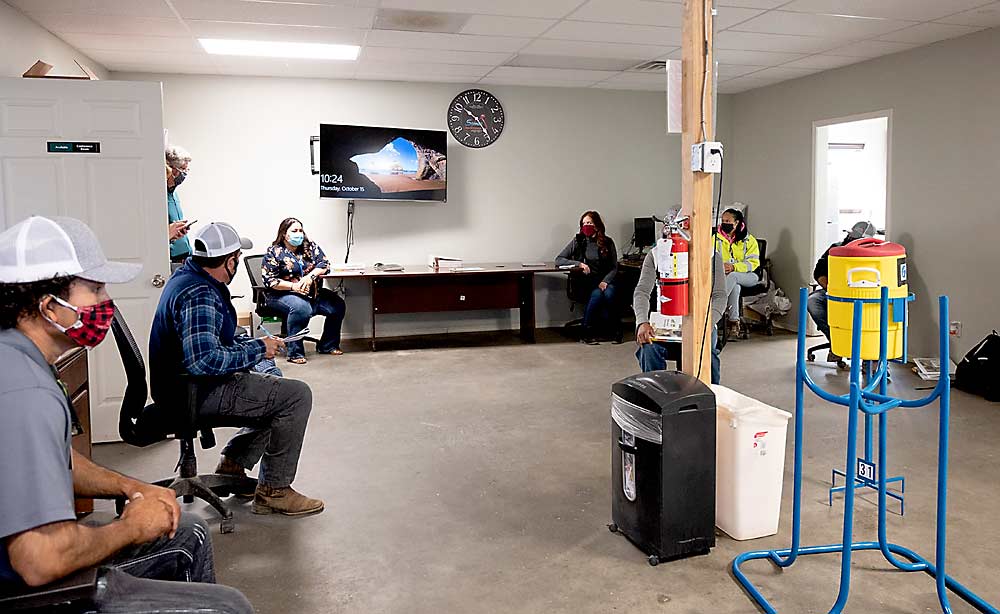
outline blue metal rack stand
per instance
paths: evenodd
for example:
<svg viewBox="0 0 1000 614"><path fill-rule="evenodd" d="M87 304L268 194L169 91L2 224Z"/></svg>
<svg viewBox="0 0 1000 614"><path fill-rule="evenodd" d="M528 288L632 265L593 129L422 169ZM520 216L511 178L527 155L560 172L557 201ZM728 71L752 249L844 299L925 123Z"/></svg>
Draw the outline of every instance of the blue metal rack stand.
<svg viewBox="0 0 1000 614"><path fill-rule="evenodd" d="M749 580L741 569L742 564L750 560L765 559L782 568L790 567L800 555L841 553L841 571L838 597L829 614L840 614L848 601L851 575L851 560L853 551L880 550L889 563L902 571L923 572L935 578L937 595L943 614L951 614L948 589L982 613L1000 614L998 609L946 574L947 484L950 406L950 382L946 369L949 362L948 315L948 297L939 297L939 350L942 375L933 391L924 399L904 400L887 396L883 389L875 393L875 387L884 377L887 367L888 289L883 287L881 299L855 299L853 307L852 350L849 395L832 395L813 382L806 371L805 326L807 295L805 287L800 292L799 324L796 381L793 522L791 547L787 549L750 551L737 556L731 565L734 576L751 598L766 614L778 614L776 610ZM857 432L859 413L878 418L878 461L876 482L878 493L878 540L854 542L853 511L857 481L849 479L845 485L845 505L842 543L816 546L801 546L803 401L805 386L825 400L848 407L849 413L845 474L854 475L858 467ZM938 461L936 531L936 550L933 562L905 547L889 542L886 534L887 482L886 470L887 450L887 412L896 408L913 408L925 406L939 400ZM862 386L860 355L863 305L867 302L880 302L881 327L880 358L872 381Z"/></svg>
<svg viewBox="0 0 1000 614"><path fill-rule="evenodd" d="M873 451L874 414L864 413L864 453L858 464L857 470L854 474L855 487L867 488L878 491L878 484L873 470L877 466ZM872 361L866 359L862 364L862 387L872 389L877 386L880 394L886 395L889 378L888 366L884 371L872 370ZM888 361L906 364L908 348L907 310L902 301L912 301L914 297L911 293L906 299L897 299L896 305L902 321L903 329L903 350L901 359ZM834 494L846 491L846 483L849 473L834 467L831 471L831 487L828 492L828 503L832 508ZM887 496L899 502L899 516L905 515L905 476L894 476L886 479L886 484L899 483L899 490L886 490ZM827 300L852 303L856 300L831 296ZM880 303L879 299L861 300L862 303ZM837 476L844 479L844 485L837 486Z"/></svg>

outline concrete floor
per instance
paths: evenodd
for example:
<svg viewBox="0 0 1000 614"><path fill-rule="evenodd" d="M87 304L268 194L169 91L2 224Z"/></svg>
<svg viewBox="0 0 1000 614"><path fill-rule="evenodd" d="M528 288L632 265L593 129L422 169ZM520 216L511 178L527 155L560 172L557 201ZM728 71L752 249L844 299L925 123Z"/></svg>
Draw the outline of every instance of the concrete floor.
<svg viewBox="0 0 1000 614"><path fill-rule="evenodd" d="M315 404L295 487L328 503L324 514L304 519L253 516L248 505L234 503L238 529L231 535L214 534L219 580L242 590L261 613L463 613L607 612L748 613L756 610L727 571L732 558L745 550L788 546L791 523L791 445L787 451L784 500L779 536L739 543L721 534L712 554L652 567L632 544L605 529L610 517L609 384L636 371L634 344L583 346L544 331L537 345L524 345L500 334L501 345L481 345L497 336L473 336L436 345L396 344L397 349L373 354L358 347L341 357L313 356L307 366L286 365L286 375L306 380L314 390ZM948 568L959 581L1000 605L1000 582L988 551L1000 545L994 507L1000 504L996 443L1000 438L1000 407L956 391L953 404ZM930 556L933 552L937 412L929 408L894 411L890 423L890 473L907 477L907 516L890 515L890 540ZM819 544L839 542L843 504L826 505L830 467L844 465L846 413L809 395L802 542ZM793 410L794 337L755 337L728 346L723 355L723 383L767 403ZM856 555L849 612L940 612L929 575L894 573L878 553ZM837 595L839 555L805 557L784 573L761 561L748 565L754 579L782 613L827 612ZM97 446L97 461L148 480L170 473L176 459L176 444L164 443L141 450L122 445ZM856 503L856 534L872 540L876 518L872 495ZM923 396L913 387L925 384L897 365L890 393L906 397ZM813 378L835 392L845 391L846 374L814 365ZM202 451L202 470L214 468L218 450ZM208 509L197 503L186 507L218 525ZM955 612L975 611L955 598Z"/></svg>

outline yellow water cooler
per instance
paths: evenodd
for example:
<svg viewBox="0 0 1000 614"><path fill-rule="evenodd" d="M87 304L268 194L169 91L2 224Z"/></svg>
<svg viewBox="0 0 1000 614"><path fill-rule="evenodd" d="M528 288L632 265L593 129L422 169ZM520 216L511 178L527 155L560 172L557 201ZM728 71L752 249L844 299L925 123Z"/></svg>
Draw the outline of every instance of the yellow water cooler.
<svg viewBox="0 0 1000 614"><path fill-rule="evenodd" d="M887 333L887 359L900 358L903 352L903 324L908 292L905 248L901 245L872 238L863 238L830 250L828 272L828 319L831 335L831 351L841 356L852 357L853 302L839 301L835 298L854 299L880 299L882 286L889 289L889 321ZM863 305L860 358L866 360L880 359L880 303L872 302Z"/></svg>

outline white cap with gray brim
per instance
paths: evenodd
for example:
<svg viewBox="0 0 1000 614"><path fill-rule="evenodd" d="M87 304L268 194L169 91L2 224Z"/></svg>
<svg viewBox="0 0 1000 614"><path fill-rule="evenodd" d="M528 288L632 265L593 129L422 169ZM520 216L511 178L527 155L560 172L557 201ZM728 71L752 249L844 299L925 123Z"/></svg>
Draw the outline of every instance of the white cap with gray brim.
<svg viewBox="0 0 1000 614"><path fill-rule="evenodd" d="M108 261L93 231L81 221L73 218L32 216L5 230L0 235L0 283L30 283L60 277L72 276L103 283L125 283L135 278L141 270L141 264Z"/></svg>
<svg viewBox="0 0 1000 614"><path fill-rule="evenodd" d="M253 245L249 239L240 236L238 232L230 224L222 222L214 222L201 227L193 233L191 238L192 256L213 257L228 255L240 250L252 249Z"/></svg>

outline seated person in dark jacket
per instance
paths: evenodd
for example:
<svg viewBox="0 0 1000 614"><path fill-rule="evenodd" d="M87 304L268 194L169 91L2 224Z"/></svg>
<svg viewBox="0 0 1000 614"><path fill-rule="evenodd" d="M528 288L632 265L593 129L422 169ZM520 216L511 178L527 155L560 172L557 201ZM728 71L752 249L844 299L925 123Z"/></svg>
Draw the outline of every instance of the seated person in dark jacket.
<svg viewBox="0 0 1000 614"><path fill-rule="evenodd" d="M586 303L583 321L583 342L596 343L595 338L602 334L611 332L613 318L617 317L614 281L617 271L617 254L614 242L605 232L605 226L599 212L588 211L581 215L579 232L556 257L555 262L558 266L576 265L570 276L570 293L573 300Z"/></svg>
<svg viewBox="0 0 1000 614"><path fill-rule="evenodd" d="M245 470L261 464L255 491L240 494L253 495L253 513L301 516L322 512L323 501L304 496L290 487L296 473L304 436L312 405L311 389L304 382L253 372L253 367L265 358L271 358L285 345L280 339L269 337L254 339L235 336L236 314L227 285L235 278L242 250L252 248L252 243L238 234L232 226L224 223L212 223L201 227L191 236L192 256L173 274L163 290L154 316L149 345L150 393L157 405L169 406L174 401L172 393L183 385L182 375L213 376L211 381L199 384L199 412L222 423L242 427L225 446L216 473L228 475L245 475Z"/></svg>
<svg viewBox="0 0 1000 614"><path fill-rule="evenodd" d="M855 240L865 237L872 237L875 233L875 227L869 222L857 222L841 242L833 244L824 252L815 265L813 276L820 287L809 295L807 307L808 312L821 332L830 340L830 331L827 316L828 259L831 248L845 245ZM842 359L831 351L827 356L827 362L837 362Z"/></svg>
<svg viewBox="0 0 1000 614"><path fill-rule="evenodd" d="M317 346L317 353L339 355L344 354L340 348L341 327L346 311L345 301L336 293L322 286L321 276L329 270L330 264L322 249L307 237L300 220L290 217L280 223L277 235L262 262L262 274L264 285L268 288L266 302L269 307L285 314L287 335L294 335L306 327L313 316L324 315L325 319L322 335ZM299 340L288 343L288 361L297 364L306 364L303 341Z"/></svg>

